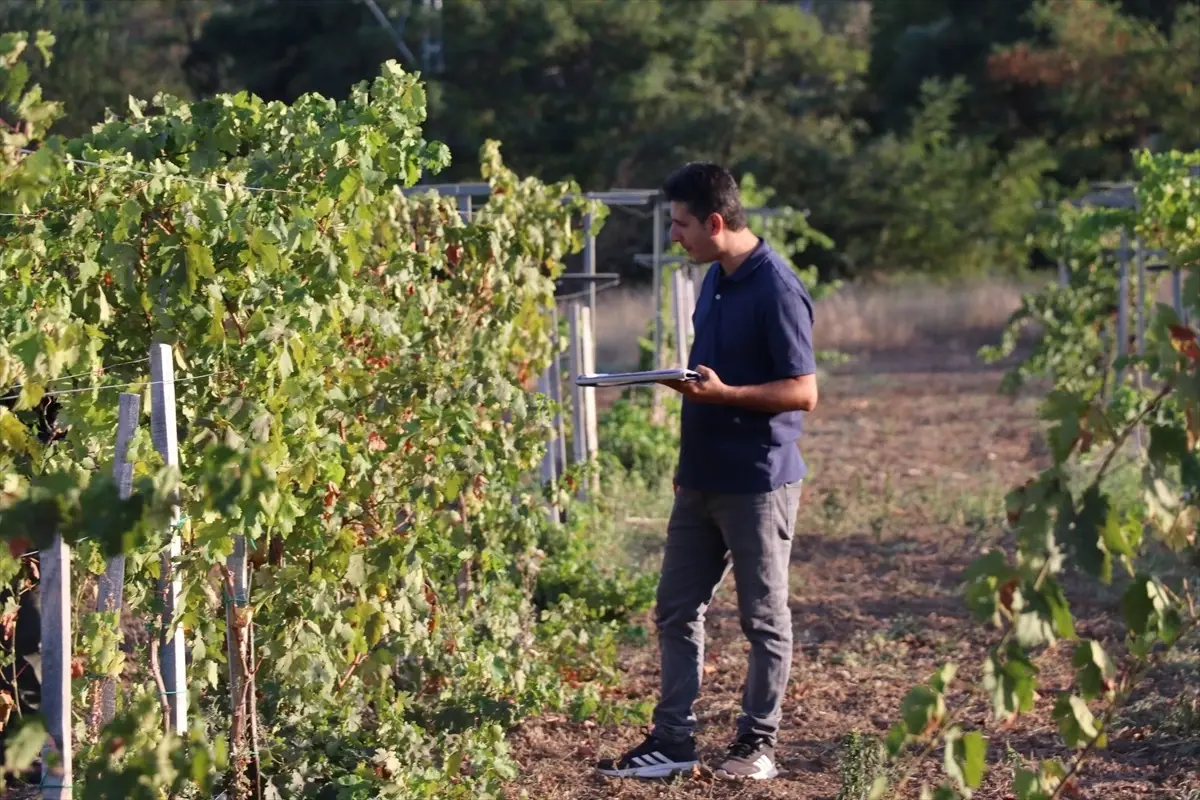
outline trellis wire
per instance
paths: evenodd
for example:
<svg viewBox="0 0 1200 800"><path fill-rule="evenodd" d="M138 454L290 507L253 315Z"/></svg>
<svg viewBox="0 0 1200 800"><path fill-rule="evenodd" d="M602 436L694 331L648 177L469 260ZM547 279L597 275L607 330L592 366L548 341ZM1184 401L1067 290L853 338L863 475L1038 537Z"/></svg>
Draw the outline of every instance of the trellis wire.
<svg viewBox="0 0 1200 800"><path fill-rule="evenodd" d="M93 377L95 374L95 370L91 370L85 373L77 373L59 377L48 380L46 384L55 383L85 377ZM132 365L137 365L149 362L149 358L141 358L109 365L103 365L99 368L102 372L109 369ZM22 388L24 384L18 383L7 388L9 392Z"/></svg>

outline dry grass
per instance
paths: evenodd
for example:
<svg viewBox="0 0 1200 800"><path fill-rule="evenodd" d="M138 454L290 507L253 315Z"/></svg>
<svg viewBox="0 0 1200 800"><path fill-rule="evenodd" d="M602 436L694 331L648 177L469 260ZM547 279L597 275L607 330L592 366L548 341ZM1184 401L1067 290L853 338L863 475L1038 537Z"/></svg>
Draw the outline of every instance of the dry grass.
<svg viewBox="0 0 1200 800"><path fill-rule="evenodd" d="M990 279L978 279L949 285L918 282L848 286L817 304L814 336L818 347L849 352L874 352L904 349L923 344L954 342L973 343L993 337L1020 303L1022 294L1036 288L1036 284Z"/></svg>
<svg viewBox="0 0 1200 800"><path fill-rule="evenodd" d="M849 285L817 305L815 339L817 347L853 353L885 352L930 343L977 344L995 337L1012 311L1018 307L1023 293L1035 288L1036 284L997 279L980 279L949 285L907 281L889 284ZM597 366L601 371L633 368L636 364L639 338L646 335L655 304L649 287L618 289L599 295L597 313Z"/></svg>
<svg viewBox="0 0 1200 800"><path fill-rule="evenodd" d="M636 367L638 355L638 339L646 335L653 318L654 298L649 287L626 288L622 287L599 294L597 300L596 331L596 363L599 371L617 371Z"/></svg>

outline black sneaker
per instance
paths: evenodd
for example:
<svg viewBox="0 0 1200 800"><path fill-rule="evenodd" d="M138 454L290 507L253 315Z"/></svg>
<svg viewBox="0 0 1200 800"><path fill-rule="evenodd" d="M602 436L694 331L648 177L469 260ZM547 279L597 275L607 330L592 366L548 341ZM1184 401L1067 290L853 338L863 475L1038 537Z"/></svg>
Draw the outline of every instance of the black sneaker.
<svg viewBox="0 0 1200 800"><path fill-rule="evenodd" d="M726 758L713 773L718 778L729 780L761 780L774 778L779 774L775 763L774 748L766 737L753 734L747 734L740 737L729 747Z"/></svg>
<svg viewBox="0 0 1200 800"><path fill-rule="evenodd" d="M616 777L664 778L692 770L699 762L694 738L689 738L683 742L669 743L661 740L651 734L641 744L625 753L616 759L602 759L595 766L600 774Z"/></svg>

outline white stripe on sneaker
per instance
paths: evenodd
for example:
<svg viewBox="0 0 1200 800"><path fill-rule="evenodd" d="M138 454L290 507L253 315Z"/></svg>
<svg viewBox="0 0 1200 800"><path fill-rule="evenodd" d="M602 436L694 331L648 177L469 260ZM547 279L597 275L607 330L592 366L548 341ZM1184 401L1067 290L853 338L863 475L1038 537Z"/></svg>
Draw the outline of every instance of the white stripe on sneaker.
<svg viewBox="0 0 1200 800"><path fill-rule="evenodd" d="M691 770L698 762L694 760L677 761L666 756L658 751L630 757L623 768L615 765L599 768L601 774L616 777L658 778L666 778L679 773Z"/></svg>

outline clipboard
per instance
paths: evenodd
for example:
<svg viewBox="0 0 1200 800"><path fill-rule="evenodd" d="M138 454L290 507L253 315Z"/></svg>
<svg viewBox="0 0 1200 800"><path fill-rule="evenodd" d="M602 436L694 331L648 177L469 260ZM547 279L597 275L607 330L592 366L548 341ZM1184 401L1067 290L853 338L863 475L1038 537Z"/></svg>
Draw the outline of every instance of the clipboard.
<svg viewBox="0 0 1200 800"><path fill-rule="evenodd" d="M577 376L575 382L577 386L590 387L602 387L655 384L667 380L695 381L700 379L700 374L694 370L684 369L662 369L658 370L615 373L590 374Z"/></svg>

